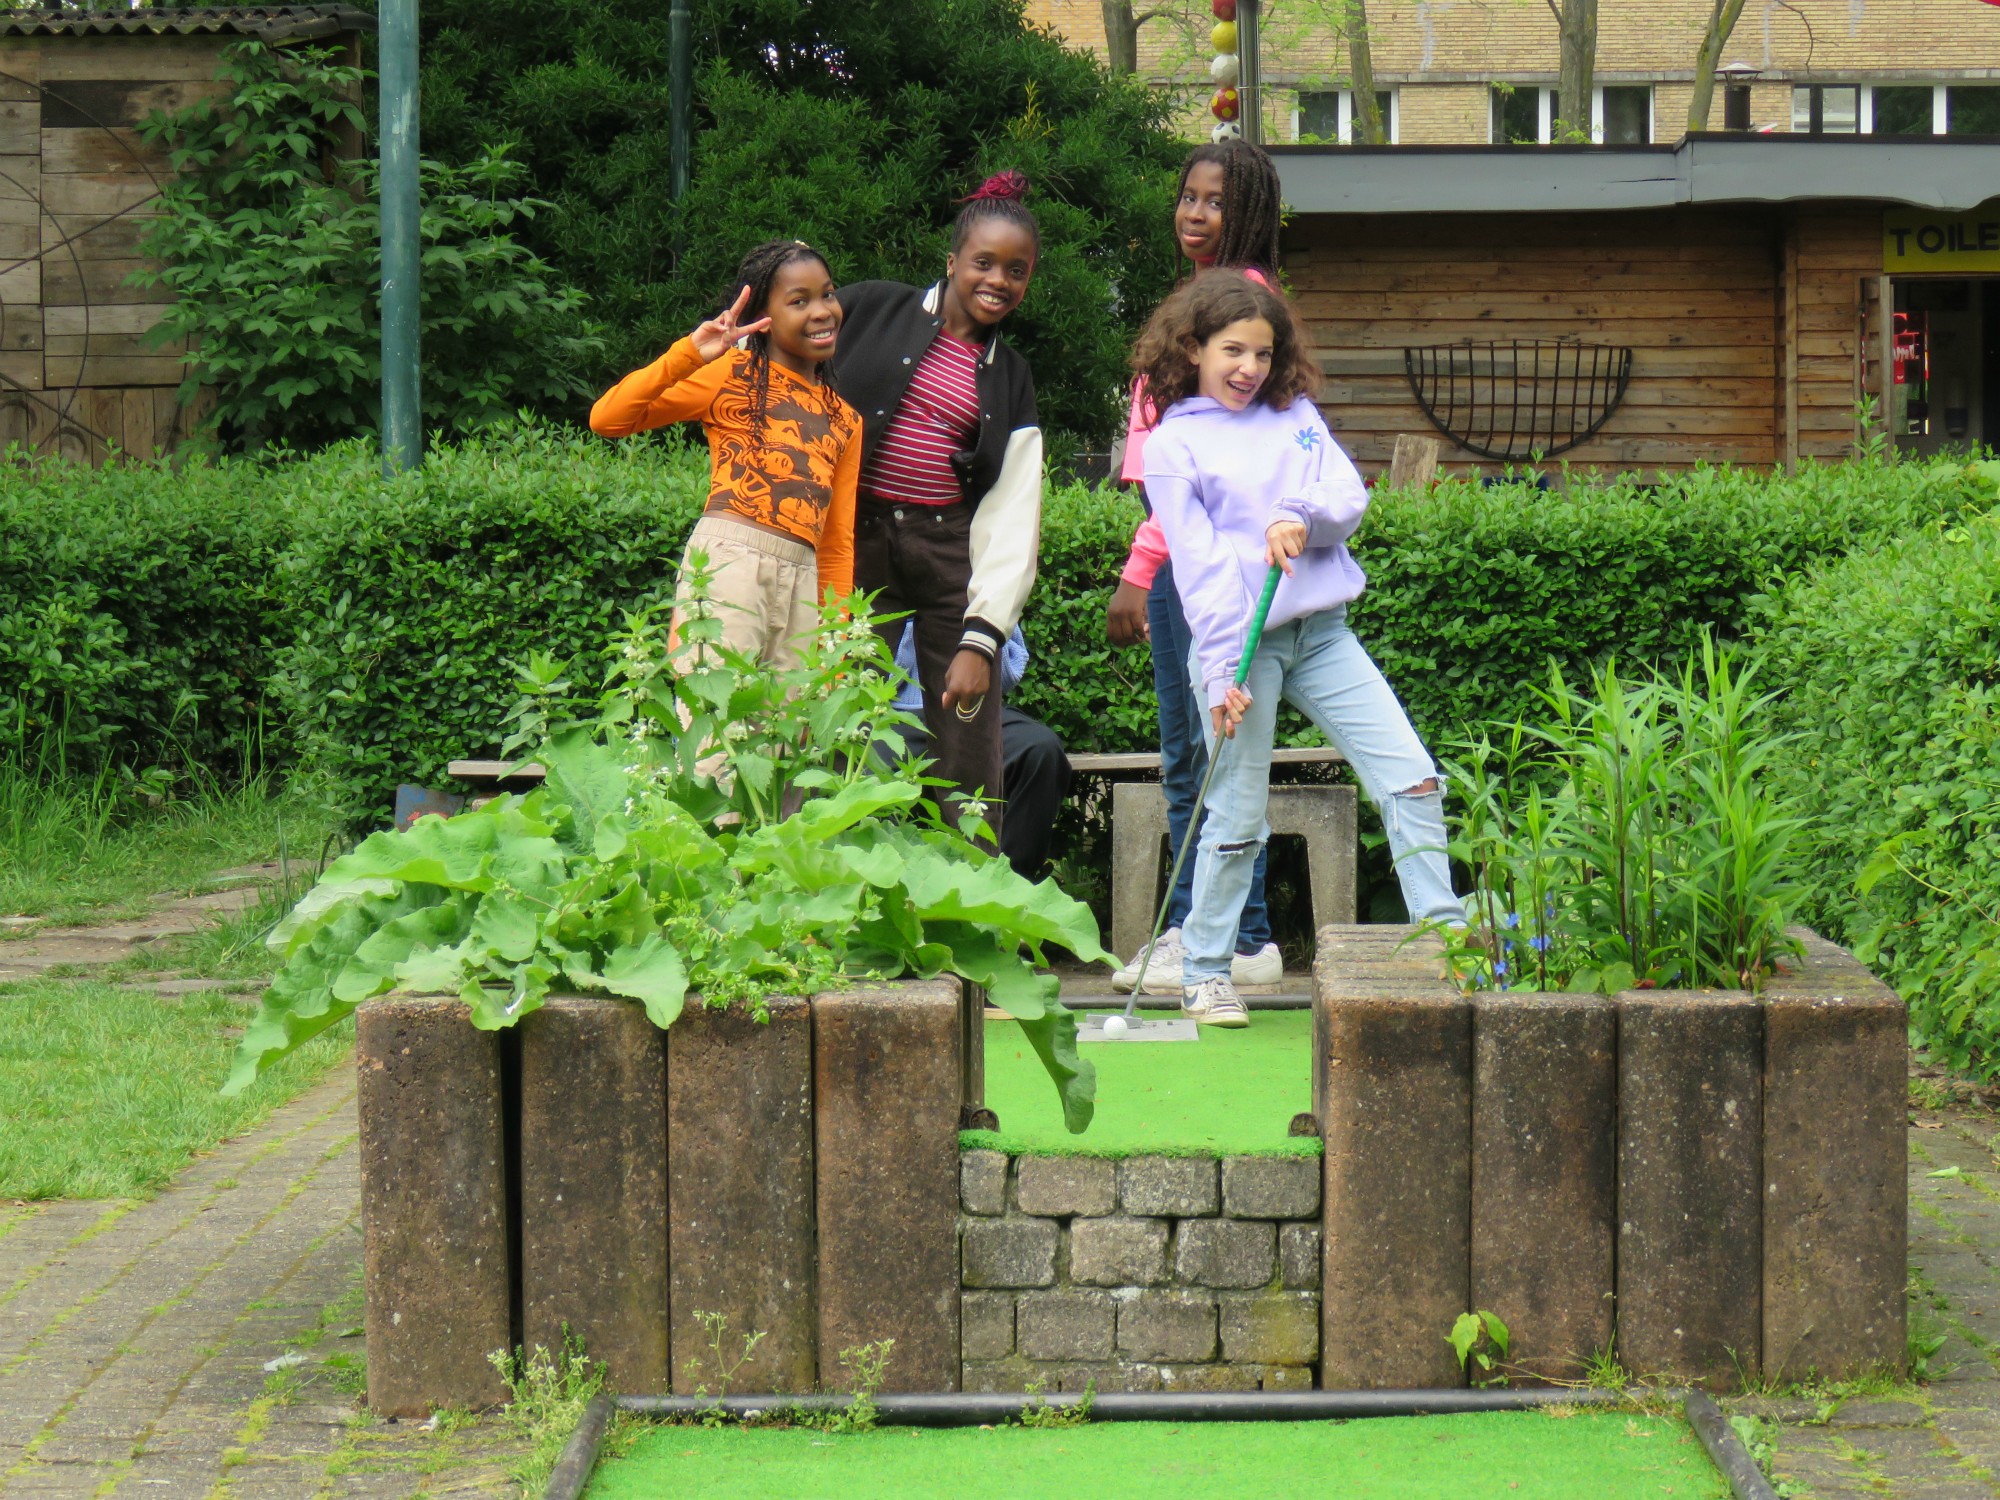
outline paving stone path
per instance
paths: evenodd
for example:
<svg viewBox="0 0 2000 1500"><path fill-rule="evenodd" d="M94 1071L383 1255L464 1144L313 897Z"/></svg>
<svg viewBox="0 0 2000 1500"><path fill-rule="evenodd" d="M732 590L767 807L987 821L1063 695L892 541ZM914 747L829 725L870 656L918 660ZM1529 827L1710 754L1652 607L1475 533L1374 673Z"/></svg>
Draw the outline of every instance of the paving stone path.
<svg viewBox="0 0 2000 1500"><path fill-rule="evenodd" d="M262 1128L198 1161L166 1192L145 1203L0 1204L0 1496L261 1500L519 1493L505 1475L514 1451L495 1423L377 1424L357 1410L354 1391L360 1351L358 1165L352 1069L338 1066L328 1078L273 1115Z"/></svg>

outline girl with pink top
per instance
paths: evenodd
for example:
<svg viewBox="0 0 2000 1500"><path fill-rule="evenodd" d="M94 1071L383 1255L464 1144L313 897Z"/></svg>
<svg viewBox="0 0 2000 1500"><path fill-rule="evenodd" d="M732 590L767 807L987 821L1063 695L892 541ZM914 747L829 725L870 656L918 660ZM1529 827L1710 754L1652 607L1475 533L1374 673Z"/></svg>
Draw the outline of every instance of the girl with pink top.
<svg viewBox="0 0 2000 1500"><path fill-rule="evenodd" d="M1108 609L1107 633L1114 646L1149 642L1156 690L1162 769L1172 847L1179 849L1196 814L1195 800L1205 769L1204 715L1194 699L1189 677L1190 631L1176 588L1164 534L1149 505L1147 519L1139 526ZM1241 139L1196 147L1184 165L1174 213L1175 242L1197 275L1213 268L1235 269L1267 286L1278 264L1281 197L1277 174L1269 156ZM1265 897L1265 859L1260 851L1238 927L1231 977L1236 984L1272 984L1282 979L1282 959L1274 942ZM1194 861L1188 860L1172 893L1167 928L1145 972L1148 993L1179 996L1182 990L1180 929L1192 906ZM1159 420L1140 380L1134 386L1120 481L1144 486L1146 441ZM1113 976L1114 988L1129 992L1137 978L1138 956Z"/></svg>

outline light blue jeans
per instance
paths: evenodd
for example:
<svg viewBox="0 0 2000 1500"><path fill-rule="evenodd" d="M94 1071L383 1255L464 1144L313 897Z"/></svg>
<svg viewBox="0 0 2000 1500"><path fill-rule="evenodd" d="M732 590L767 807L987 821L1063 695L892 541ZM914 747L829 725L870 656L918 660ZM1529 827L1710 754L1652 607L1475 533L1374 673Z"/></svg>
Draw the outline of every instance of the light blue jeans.
<svg viewBox="0 0 2000 1500"><path fill-rule="evenodd" d="M1186 985L1229 974L1239 914L1249 888L1251 872L1270 835L1266 814L1272 748L1279 700L1289 701L1306 715L1344 756L1381 814L1411 921L1463 921L1463 905L1452 891L1440 789L1411 791L1439 774L1395 694L1350 628L1344 606L1271 628L1265 632L1244 686L1253 700L1233 739L1218 746L1210 732L1210 752L1223 758L1208 797L1197 853L1192 912L1183 929Z"/></svg>

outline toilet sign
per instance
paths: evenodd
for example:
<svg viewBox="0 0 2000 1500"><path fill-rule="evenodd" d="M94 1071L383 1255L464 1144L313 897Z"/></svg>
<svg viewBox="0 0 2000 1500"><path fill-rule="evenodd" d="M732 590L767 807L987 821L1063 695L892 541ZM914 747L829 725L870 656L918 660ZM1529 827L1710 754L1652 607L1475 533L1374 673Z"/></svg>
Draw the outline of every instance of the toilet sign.
<svg viewBox="0 0 2000 1500"><path fill-rule="evenodd" d="M1955 273L2000 272L2000 200L1991 201L1966 214L1905 208L1890 209L1884 213L1884 270L1888 273Z"/></svg>

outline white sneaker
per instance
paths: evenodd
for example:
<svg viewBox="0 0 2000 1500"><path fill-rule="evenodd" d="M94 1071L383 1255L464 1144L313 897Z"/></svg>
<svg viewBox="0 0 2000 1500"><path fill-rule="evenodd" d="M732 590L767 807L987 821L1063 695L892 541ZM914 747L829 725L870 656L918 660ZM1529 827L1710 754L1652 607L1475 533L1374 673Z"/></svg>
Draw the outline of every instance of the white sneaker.
<svg viewBox="0 0 2000 1500"><path fill-rule="evenodd" d="M1282 954L1276 943L1266 943L1256 953L1248 955L1238 954L1232 958L1230 978L1234 985L1274 985L1282 982L1284 974Z"/></svg>
<svg viewBox="0 0 2000 1500"><path fill-rule="evenodd" d="M1182 1002L1183 1015L1201 1024L1230 1028L1240 1028L1250 1025L1247 1010L1229 978L1214 977L1184 991Z"/></svg>
<svg viewBox="0 0 2000 1500"><path fill-rule="evenodd" d="M1181 928L1173 927L1162 932L1146 971L1149 992L1177 994L1181 987L1179 976L1184 950L1181 943ZM1129 963L1116 971L1112 977L1112 988L1119 993L1131 993L1137 982L1140 963L1145 954L1143 945ZM1155 976L1169 969L1175 976L1172 987L1164 991L1154 991L1151 982Z"/></svg>

